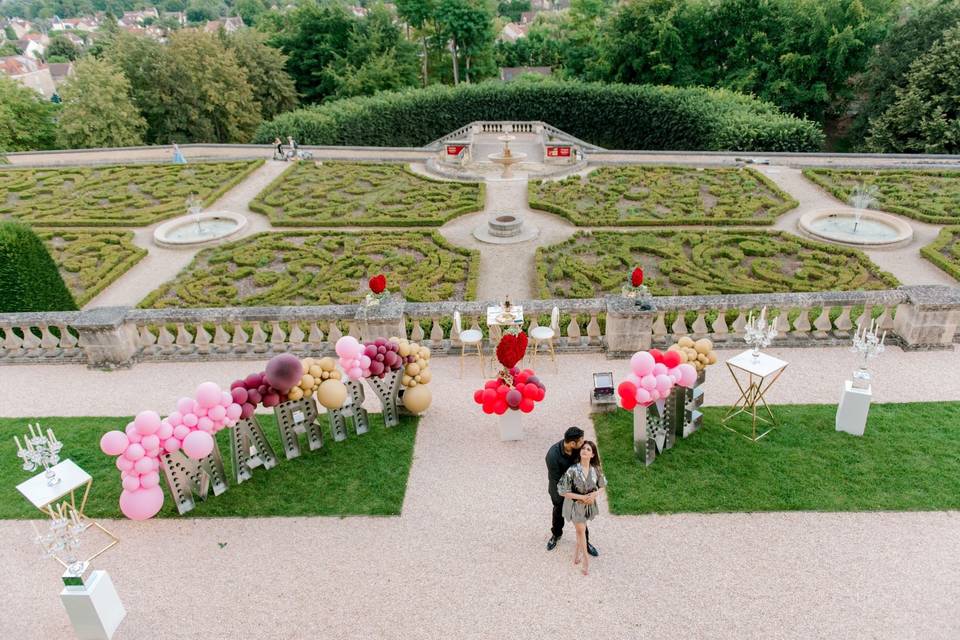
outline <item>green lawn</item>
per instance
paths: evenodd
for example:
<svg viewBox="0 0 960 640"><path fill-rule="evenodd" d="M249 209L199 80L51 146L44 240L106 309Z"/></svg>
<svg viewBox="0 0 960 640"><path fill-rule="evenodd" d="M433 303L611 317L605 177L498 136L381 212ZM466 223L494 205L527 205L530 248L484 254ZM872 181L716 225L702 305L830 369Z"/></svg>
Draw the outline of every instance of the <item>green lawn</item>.
<svg viewBox="0 0 960 640"><path fill-rule="evenodd" d="M334 442L326 428L323 448L316 451L306 451L298 458L286 461L272 414L257 417L280 460L271 470L254 469L252 479L236 486L233 482L228 433L222 432L217 438L230 484L228 492L199 503L188 515L202 517L397 515L401 512L412 456L417 420L406 416L399 427L385 430L380 414L371 414L371 431L363 436L353 436L342 442ZM64 444L63 457L71 459L95 478L86 512L96 518L122 517L119 511L120 477L113 458L101 453L98 442L102 434L110 429L123 428L132 418L82 417L78 418L31 418L31 422L39 421L44 428L52 428ZM0 483L8 489L0 495L0 519L33 518L40 513L13 487L32 475L22 470L12 437L26 432L26 419L0 419ZM179 517L168 491L159 517Z"/></svg>
<svg viewBox="0 0 960 640"><path fill-rule="evenodd" d="M782 426L754 444L719 424L727 408L711 407L705 410L704 427L645 467L633 454L632 415L624 410L593 417L608 484L609 509L616 514L695 512L927 510L960 509L960 402L874 404L863 438L834 431L835 405L785 405L772 407ZM746 417L740 416L735 426L747 429Z"/></svg>

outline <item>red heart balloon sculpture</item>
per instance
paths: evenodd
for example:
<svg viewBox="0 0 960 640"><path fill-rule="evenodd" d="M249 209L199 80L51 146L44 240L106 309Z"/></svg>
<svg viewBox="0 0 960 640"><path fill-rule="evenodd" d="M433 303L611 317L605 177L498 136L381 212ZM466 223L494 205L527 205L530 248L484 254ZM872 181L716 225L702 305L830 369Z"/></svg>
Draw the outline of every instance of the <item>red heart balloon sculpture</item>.
<svg viewBox="0 0 960 640"><path fill-rule="evenodd" d="M383 274L379 274L369 279L369 286L371 290L374 294L378 294L382 293L385 289L386 285L386 279Z"/></svg>
<svg viewBox="0 0 960 640"><path fill-rule="evenodd" d="M505 367L509 369L515 366L524 356L528 343L528 339L525 333L521 332L517 335L509 334L504 335L497 347L496 352L498 361Z"/></svg>

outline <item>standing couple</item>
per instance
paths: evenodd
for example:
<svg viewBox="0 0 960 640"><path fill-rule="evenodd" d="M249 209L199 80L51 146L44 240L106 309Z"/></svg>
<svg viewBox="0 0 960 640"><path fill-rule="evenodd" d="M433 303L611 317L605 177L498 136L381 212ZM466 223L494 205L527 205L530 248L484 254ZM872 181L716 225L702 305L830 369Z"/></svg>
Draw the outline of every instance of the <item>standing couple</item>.
<svg viewBox="0 0 960 640"><path fill-rule="evenodd" d="M573 563L582 565L582 575L588 575L588 556L599 556L597 549L590 544L587 522L597 516L599 511L596 501L600 491L607 485L600 464L599 453L595 443L585 440L583 429L572 427L565 432L563 440L553 445L548 451L545 459L548 471L549 485L548 490L553 504L552 535L547 544L547 550L554 550L562 534L565 519L575 525L577 539Z"/></svg>

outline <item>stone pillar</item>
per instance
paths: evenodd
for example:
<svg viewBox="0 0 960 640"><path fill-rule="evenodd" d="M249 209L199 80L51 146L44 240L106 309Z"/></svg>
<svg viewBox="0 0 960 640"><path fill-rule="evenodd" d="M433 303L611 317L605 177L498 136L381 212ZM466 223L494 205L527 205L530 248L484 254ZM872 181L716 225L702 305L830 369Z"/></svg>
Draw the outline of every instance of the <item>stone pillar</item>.
<svg viewBox="0 0 960 640"><path fill-rule="evenodd" d="M935 285L903 287L903 291L908 295L908 302L898 305L894 321L894 330L901 340L904 350L948 349L952 347L960 318L960 288Z"/></svg>
<svg viewBox="0 0 960 640"><path fill-rule="evenodd" d="M104 307L82 312L70 325L79 332L79 345L86 355L88 366L92 368L110 369L132 365L134 359L139 350L139 336L135 323L125 320L130 307Z"/></svg>
<svg viewBox="0 0 960 640"><path fill-rule="evenodd" d="M646 309L635 303L635 299L630 299L619 296L607 296L606 331L606 343L607 355L611 357L626 356L640 350L647 350L651 347L652 339L652 325L657 310L653 307Z"/></svg>
<svg viewBox="0 0 960 640"><path fill-rule="evenodd" d="M405 304L403 297L397 294L393 294L375 305L366 306L362 302L357 310L356 319L361 331L362 340L366 342L371 341L379 337L385 338L406 336L403 316Z"/></svg>

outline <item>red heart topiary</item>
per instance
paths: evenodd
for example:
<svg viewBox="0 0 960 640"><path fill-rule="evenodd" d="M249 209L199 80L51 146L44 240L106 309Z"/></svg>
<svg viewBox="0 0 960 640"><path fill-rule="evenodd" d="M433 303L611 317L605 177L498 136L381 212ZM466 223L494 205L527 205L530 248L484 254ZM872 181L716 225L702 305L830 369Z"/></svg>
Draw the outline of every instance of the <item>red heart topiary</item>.
<svg viewBox="0 0 960 640"><path fill-rule="evenodd" d="M636 287L640 287L643 283L643 268L638 267L633 270L631 277L631 282L632 286Z"/></svg>
<svg viewBox="0 0 960 640"><path fill-rule="evenodd" d="M497 347L496 352L498 361L505 367L509 369L515 366L524 356L528 343L528 339L525 333L521 332L516 335L510 334L504 335Z"/></svg>
<svg viewBox="0 0 960 640"><path fill-rule="evenodd" d="M383 274L379 274L369 279L369 286L371 290L374 294L380 294L385 290L386 286L386 279Z"/></svg>

